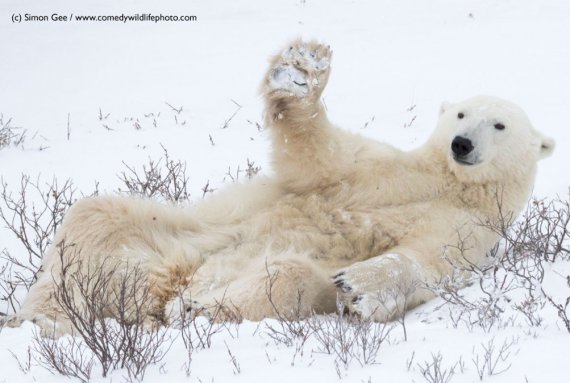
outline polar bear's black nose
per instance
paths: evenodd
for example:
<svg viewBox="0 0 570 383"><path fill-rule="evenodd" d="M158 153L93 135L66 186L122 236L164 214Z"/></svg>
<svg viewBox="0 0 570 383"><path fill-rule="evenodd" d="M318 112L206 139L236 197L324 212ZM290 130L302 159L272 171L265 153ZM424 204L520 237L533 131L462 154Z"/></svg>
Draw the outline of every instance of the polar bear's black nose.
<svg viewBox="0 0 570 383"><path fill-rule="evenodd" d="M460 136L456 136L453 140L451 146L452 152L458 156L464 156L470 153L474 148L472 144L471 140L468 139Z"/></svg>

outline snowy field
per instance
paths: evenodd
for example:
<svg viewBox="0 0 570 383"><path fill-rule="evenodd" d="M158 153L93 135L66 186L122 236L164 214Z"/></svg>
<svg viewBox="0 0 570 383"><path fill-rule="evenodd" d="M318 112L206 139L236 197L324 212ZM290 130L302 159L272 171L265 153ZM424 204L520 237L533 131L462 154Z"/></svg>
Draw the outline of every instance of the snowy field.
<svg viewBox="0 0 570 383"><path fill-rule="evenodd" d="M244 169L253 161L262 174L270 174L268 133L264 131L261 99L257 92L269 57L295 36L326 41L334 51L332 75L324 96L330 119L345 129L407 149L421 145L433 130L441 101L459 101L478 94L489 94L519 103L539 131L557 140L555 155L540 163L534 193L537 198L569 197L570 133L568 118L570 107L570 2L559 0L532 1L528 0L406 0L394 1L356 0L302 0L133 1L27 1L3 0L0 4L0 110L3 126L7 123L25 137L21 144L0 149L0 175L8 190L17 193L22 173L42 183L72 179L78 192L89 196L97 186L99 193L114 193L123 186L119 176L129 166L140 170L151 158L158 159L166 148L172 159L186 162L192 203L202 200L206 183L214 190L247 178ZM483 372L483 382L564 382L570 380L569 354L570 334L549 304L540 309L541 325L533 326L508 305L501 322L488 329L477 326L456 325L439 299L409 312L404 326L396 322L373 364L363 365L356 360L344 365L320 350L316 339L309 339L302 349L275 343L269 335L278 322L246 323L213 336L211 347L194 353L189 378L183 368L187 360L184 344L178 337L161 363L148 368L144 381L193 382L335 382L477 382L485 350L493 349L494 373ZM67 378L47 372L32 359L30 368L20 367L14 355L25 365L35 326L27 323L19 329L4 328L0 334L0 382L65 382ZM143 13L196 16L197 20L184 22L128 22L32 21L12 22L13 15L114 15ZM570 295L563 276L570 274L567 261L547 265L545 285L559 299ZM8 230L0 227L0 248L24 256L17 240ZM432 381L421 372L440 355L442 369L455 372ZM92 382L123 382L126 371L117 369L104 379L95 365ZM463 291L469 297L482 293L476 284Z"/></svg>

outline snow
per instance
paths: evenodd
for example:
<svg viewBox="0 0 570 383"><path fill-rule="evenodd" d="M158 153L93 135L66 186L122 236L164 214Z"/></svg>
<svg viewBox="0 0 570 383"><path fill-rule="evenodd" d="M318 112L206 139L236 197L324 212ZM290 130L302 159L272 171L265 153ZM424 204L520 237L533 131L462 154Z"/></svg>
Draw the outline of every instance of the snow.
<svg viewBox="0 0 570 383"><path fill-rule="evenodd" d="M403 0L396 2L369 0L283 0L270 2L260 0L170 1L28 1L4 0L0 5L0 114L28 132L23 147L0 149L0 177L16 192L21 173L44 180L72 178L79 191L90 195L98 181L100 192L112 192L120 186L119 174L126 169L123 163L139 168L167 148L172 158L187 161L193 201L200 201L205 183L216 190L231 182L226 174L245 168L248 158L270 175L268 134L256 125L263 124L262 103L257 93L269 56L280 51L287 42L299 36L326 41L334 51L331 76L324 97L330 119L346 129L410 150L424 142L434 127L442 100L457 101L479 94L489 94L511 100L522 107L538 130L557 139L557 148L552 157L540 163L534 194L541 197L569 195L570 131L567 127L570 102L570 22L570 2L559 0L483 0L475 2L464 0ZM506 372L483 379L495 382L560 382L568 379L567 353L569 336L553 310L544 309L544 325L531 329L520 317L513 326L495 327L490 331L453 325L437 299L407 314L407 342L399 325L390 333L390 342L381 347L377 365L340 367L341 382L424 381L417 366L441 351L444 366L451 366L462 357L466 369L454 375L452 382L479 381L472 358L494 337L495 346L516 338ZM314 339L305 345L303 355L295 355L295 349L274 344L264 330L269 322L241 324L238 337L223 333L215 337L212 348L194 353L191 378L184 375L185 349L178 338L162 364L150 367L144 381L195 382L338 381L333 357L318 352ZM20 328L4 328L0 334L0 382L63 382L68 380L34 365L28 373L21 372L11 352L23 360L35 326L27 322ZM197 22L12 22L12 14L44 15L58 14L113 15L141 13L197 15ZM0 232L0 247L18 251L17 243L4 228ZM555 291L566 292L563 279L550 269L548 284ZM121 382L127 374L121 369L105 379L94 373L94 382ZM237 373L228 353L228 347L239 363L241 372ZM464 290L467 295L477 294L477 285ZM567 265L561 265L559 272L569 273ZM411 370L405 366L414 354Z"/></svg>

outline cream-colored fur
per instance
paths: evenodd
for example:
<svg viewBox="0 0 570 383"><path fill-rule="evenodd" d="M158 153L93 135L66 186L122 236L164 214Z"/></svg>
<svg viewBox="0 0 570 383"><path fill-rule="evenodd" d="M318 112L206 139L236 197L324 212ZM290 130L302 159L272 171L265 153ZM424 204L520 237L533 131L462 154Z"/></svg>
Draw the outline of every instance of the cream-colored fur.
<svg viewBox="0 0 570 383"><path fill-rule="evenodd" d="M491 97L478 97L453 105L443 104L437 129L427 143L410 153L338 129L329 122L320 97L329 77L331 52L328 47L312 42L295 41L274 57L260 90L266 101L266 122L272 133L274 176L230 187L191 208L180 208L138 199L113 196L89 198L79 201L70 210L54 241L73 245L63 253L63 261L73 253L86 264L110 267L136 263L144 270L154 298L149 304L149 315L166 322L175 320L180 308L202 310L222 301L248 319L255 320L276 315L275 308L283 315L335 311L337 295L351 311L380 320L389 320L405 303L394 291L407 290L406 308L412 307L432 297L429 291L412 288L418 282L437 279L451 272L451 265L443 259L443 253L457 261L481 262L498 237L479 224L499 217L498 199L504 215L519 213L531 192L537 161L551 152L554 143L534 130L523 112L511 103ZM43 271L11 325L32 319L50 332L56 319L62 334L70 327L51 294L60 277L61 259L55 246L45 259ZM453 139L460 135L469 139L475 149L464 159L472 165L457 162L451 149ZM462 241L463 255L456 247ZM506 129L494 128L500 122Z"/></svg>

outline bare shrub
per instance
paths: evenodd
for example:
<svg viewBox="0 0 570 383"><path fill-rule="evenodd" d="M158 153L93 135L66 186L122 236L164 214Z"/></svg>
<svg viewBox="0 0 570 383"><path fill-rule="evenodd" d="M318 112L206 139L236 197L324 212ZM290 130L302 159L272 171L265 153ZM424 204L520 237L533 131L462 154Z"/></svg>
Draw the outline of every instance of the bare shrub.
<svg viewBox="0 0 570 383"><path fill-rule="evenodd" d="M431 383L449 383L455 374L455 370L458 363L446 368L442 365L443 357L440 352L437 354L431 354L431 360L427 360L422 363L418 363L417 365L420 371L426 382Z"/></svg>
<svg viewBox="0 0 570 383"><path fill-rule="evenodd" d="M535 199L530 202L527 209L519 220L510 229L501 224L487 225L491 229L501 235L501 241L505 249L500 258L500 264L501 268L512 274L519 287L524 289L525 295L523 300L514 304L514 309L523 314L528 323L532 326L541 326L543 319L539 313L547 302L554 306L563 321L566 313L564 306L555 302L542 288L545 272L543 263L551 263L561 260L570 260L570 198L566 199L557 198L550 200L541 200ZM567 329L570 331L570 326L565 321Z"/></svg>
<svg viewBox="0 0 570 383"><path fill-rule="evenodd" d="M408 115L409 120L403 124L403 128L408 128L412 127L418 116L416 109L416 104L412 104L410 107L406 108L406 111Z"/></svg>
<svg viewBox="0 0 570 383"><path fill-rule="evenodd" d="M9 252L5 248L0 254L0 259L6 260L0 267L0 301L5 303L4 311L0 311L0 331L4 325L2 318L6 316L10 312L14 313L20 305L16 294L19 286L18 277L13 275L18 273L18 271L14 271L15 266L11 260L12 258ZM25 278L26 282L27 278Z"/></svg>
<svg viewBox="0 0 570 383"><path fill-rule="evenodd" d="M394 329L394 324L378 323L374 322L369 319L345 313L344 305L339 301L337 301L337 314L329 314L322 316L312 316L308 320L312 333L313 338L318 342L319 347L317 351L321 352L334 356L336 363L348 368L352 361L355 360L362 366L378 363L378 355L380 348L388 338L389 334Z"/></svg>
<svg viewBox="0 0 570 383"><path fill-rule="evenodd" d="M82 382L88 382L90 381L95 360L94 356L90 349L86 346L85 342L79 338L73 337L66 337L58 340L41 336L34 330L33 339L33 357L37 364L53 374L60 374L69 377L73 377L78 379Z"/></svg>
<svg viewBox="0 0 570 383"><path fill-rule="evenodd" d="M402 279L395 283L388 288L377 292L377 300L380 305L377 309L382 309L388 313L389 313L392 318L401 325L404 337L404 341L407 341L406 314L410 298L419 286L418 281L409 282L403 279Z"/></svg>
<svg viewBox="0 0 570 383"><path fill-rule="evenodd" d="M525 291L525 296L524 300L513 305L516 310L524 315L530 325L539 326L542 322L542 317L538 314L544 306L546 301L553 304L552 300L542 288L545 272L543 262L551 263L561 260L570 260L570 198L566 199L557 198L552 200L540 199L533 199L520 219L510 228L500 222L486 226L500 235L504 250L499 259L500 267L513 275L517 285Z"/></svg>
<svg viewBox="0 0 570 383"><path fill-rule="evenodd" d="M21 372L25 374L26 374L30 371L32 364L32 350L30 346L28 346L26 350L26 355L25 359L20 359L15 353L10 350L8 350L12 356L16 361Z"/></svg>
<svg viewBox="0 0 570 383"><path fill-rule="evenodd" d="M183 366L183 369L187 377L190 377L193 358L195 348L193 340L192 328L184 323L180 330L180 334L186 351L186 359Z"/></svg>
<svg viewBox="0 0 570 383"><path fill-rule="evenodd" d="M406 359L406 367L408 372L410 372L412 368L414 359L415 357L415 351L412 351L412 353L409 358Z"/></svg>
<svg viewBox="0 0 570 383"><path fill-rule="evenodd" d="M92 352L94 358L100 363L103 377L110 371L119 368L126 368L130 380L142 380L147 367L162 360L172 343L166 329L147 322L152 313L150 287L146 281L146 276L140 266L116 262L109 258L105 258L100 265L83 264L80 249L74 249L73 245L57 244L61 263L61 270L56 271L60 274L53 280L56 284L54 298L72 325L74 334L82 337L86 347Z"/></svg>
<svg viewBox="0 0 570 383"><path fill-rule="evenodd" d="M517 311L522 314L529 325L535 327L540 327L543 323L544 318L542 317L541 312L545 306L547 302L543 299L544 293L543 296L538 296L534 294L527 293L521 301L514 303L512 307Z"/></svg>
<svg viewBox="0 0 570 383"><path fill-rule="evenodd" d="M254 161L250 161L249 157L248 159L247 157L247 165L245 170L247 178L250 179L254 178L261 170L261 166L256 166Z"/></svg>
<svg viewBox="0 0 570 383"><path fill-rule="evenodd" d="M21 175L19 190L14 193L8 190L8 184L1 179L0 204L0 219L6 227L19 241L20 247L28 256L24 259L13 255L5 248L0 255L0 259L5 262L0 269L0 300L6 303L6 311L15 312L19 307L16 292L20 286L28 290L35 281L40 270L43 257L51 244L56 231L62 223L64 215L75 200L74 196L76 190L71 180L67 180L60 184L55 178L49 183L42 183L39 179L32 181L29 176Z"/></svg>
<svg viewBox="0 0 570 383"><path fill-rule="evenodd" d="M487 332L496 325L505 323L502 313L509 307L522 314L530 326L541 326L543 319L540 313L546 302L554 303L541 288L545 273L544 263L570 259L570 249L568 245L570 241L570 199L532 200L525 211L518 220L513 223L513 217L503 212L500 198L498 196L499 218L479 223L484 227L500 236L499 242L487 255L488 262L483 265L475 265L464 257L459 261L449 261L453 270L453 274L444 278L431 289L447 303L455 308L449 311L455 327L459 323L464 323L471 327L477 324ZM481 293L476 297L469 297L461 290L464 284L478 284ZM513 291L523 291L524 299L512 300L508 294ZM462 255L464 251L462 240L456 249ZM564 306L554 306L559 309Z"/></svg>
<svg viewBox="0 0 570 383"><path fill-rule="evenodd" d="M488 333L494 326L498 325L508 303L505 294L514 288L512 281L502 280L504 276L495 265L488 265L480 266L473 263L464 257L461 261L456 261L447 256L446 260L451 264L452 273L445 276L434 285L428 287L443 299L444 303L439 308L447 304L451 305L449 312L454 328L463 322L470 330L476 325ZM471 296L462 288L466 285L477 284L479 288L479 294Z"/></svg>
<svg viewBox="0 0 570 383"><path fill-rule="evenodd" d="M312 317L310 323L316 340L318 341L319 347L317 351L334 356L336 362L347 368L354 357L354 350L356 346L357 339L356 328L352 324L352 315L345 316L343 304L338 301L337 306L338 315L326 315L322 317Z"/></svg>
<svg viewBox="0 0 570 383"><path fill-rule="evenodd" d="M355 315L346 314L345 308L342 302L337 300L337 314L317 315L313 313L308 318L302 309L303 305L303 291L297 291L297 298L295 306L286 313L276 305L273 295L274 285L279 275L278 271L272 273L266 261L266 295L273 309L276 320L264 320L265 332L276 344L282 344L288 347L294 347L293 364L297 356L302 356L306 345L310 339L314 339L318 345L317 352L323 353L333 356L339 377L341 377L340 367L348 368L352 361L356 360L361 366L377 363L377 357L381 346L387 339L394 326L393 324L376 323L367 318L361 318Z"/></svg>
<svg viewBox="0 0 570 383"><path fill-rule="evenodd" d="M498 222L488 222L485 226L501 235L506 247L505 256L502 261L513 271L520 271L527 265L518 263L530 257L553 263L558 259L570 259L570 248L569 244L570 234L570 193L569 198L565 200L558 198L550 200L544 199L533 199L520 219L510 229L505 220L500 218ZM540 278L540 273L535 277Z"/></svg>
<svg viewBox="0 0 570 383"><path fill-rule="evenodd" d="M449 265L452 272L428 287L443 299L445 305L450 305L449 312L454 328L463 322L470 330L476 325L488 332L496 325L501 324L501 317L508 305L507 293L519 287L512 275L501 267L502 252L505 251L502 238L487 254L487 261L482 265L474 263L465 255L467 250L467 242L471 239L458 236L457 245L444 247L443 257ZM503 214L501 196L497 193L496 198L499 214L498 219L494 221L479 222L480 225L491 231L506 233L510 230L512 219L511 215ZM463 286L477 284L480 290L474 296L470 296L463 290Z"/></svg>
<svg viewBox="0 0 570 383"><path fill-rule="evenodd" d="M226 179L232 180L230 181L233 183L237 182L239 181L239 177L242 172L239 165L238 165L237 169L234 174L231 169L231 166L228 166L228 168L227 172L226 172L223 180L226 181Z"/></svg>
<svg viewBox="0 0 570 383"><path fill-rule="evenodd" d="M241 372L241 367L236 357L231 351L227 343L227 342L224 341L225 346L231 361L233 368L234 375L239 375Z"/></svg>
<svg viewBox="0 0 570 383"><path fill-rule="evenodd" d="M481 381L485 375L489 376L501 374L509 369L512 365L507 361L513 353L518 353L518 350L514 350L513 347L518 343L518 339L505 340L499 348L494 343L496 338L492 338L486 343L481 343L481 353L476 352L475 349L473 350L474 356L472 361L477 371L478 376Z"/></svg>
<svg viewBox="0 0 570 383"><path fill-rule="evenodd" d="M167 102L164 103L172 110L174 118L176 125L182 125L182 126L186 125L186 120L182 120L182 118L181 114L183 111L183 105L177 108Z"/></svg>
<svg viewBox="0 0 570 383"><path fill-rule="evenodd" d="M187 377L190 377L191 373L191 369L193 357L196 346L195 338L192 328L191 324L192 320L186 318L187 309L181 305L180 310L180 333L186 352L186 360L183 366L183 369ZM180 299L182 296L182 292L180 292ZM195 320L195 316L193 319Z"/></svg>
<svg viewBox="0 0 570 383"><path fill-rule="evenodd" d="M167 149L162 146L163 152L163 156L157 160L149 159L148 165L142 165L142 171L137 171L135 168L123 163L127 170L120 173L119 178L126 189L119 188L119 192L141 197L150 198L157 200L175 203L179 203L187 201L190 197L189 186L189 178L186 174L186 163L172 160L169 155Z"/></svg>
<svg viewBox="0 0 570 383"><path fill-rule="evenodd" d="M211 348L214 335L224 332L228 334L233 338L237 337L239 330L238 325L244 320L237 308L225 303L225 297L219 302L217 302L214 306L209 308L207 317L194 317L190 324L194 330L195 348L202 349Z"/></svg>
<svg viewBox="0 0 570 383"><path fill-rule="evenodd" d="M265 130L265 127L260 123L256 121L246 120L248 124L255 126L258 132L261 132Z"/></svg>
<svg viewBox="0 0 570 383"><path fill-rule="evenodd" d="M210 182L208 179L206 183L201 189L202 193L203 191L202 198L205 198L208 193L212 193L216 190L215 189L210 187Z"/></svg>
<svg viewBox="0 0 570 383"><path fill-rule="evenodd" d="M181 304L179 307L179 312L176 313L175 327L180 329L180 334L187 353L187 358L183 366L186 376L190 376L191 372L191 366L194 353L201 350L211 348L214 336L218 334L225 333L235 339L239 334L239 324L243 322L243 317L237 308L226 302L225 295L213 307L207 308L200 306L195 302L188 304ZM184 303L185 289L183 288L178 290L178 298Z"/></svg>
<svg viewBox="0 0 570 383"><path fill-rule="evenodd" d="M542 288L542 291L547 300L557 311L558 316L559 316L568 332L570 333L570 295L562 302L558 301L548 294ZM566 275L566 281L567 285L570 289L570 275Z"/></svg>
<svg viewBox="0 0 570 383"><path fill-rule="evenodd" d="M526 292L524 301L514 307L523 314L531 325L541 325L542 319L537 312L547 303L556 309L568 332L570 332L570 295L563 302L559 302L542 287L545 273L543 262L548 262L552 263L558 260L570 261L570 198L565 200L559 198L552 200L533 200L519 223L512 232L511 236L504 235L512 251L505 254L502 261L503 267L514 273L520 281ZM570 276L566 276L567 284L570 288Z"/></svg>
<svg viewBox="0 0 570 383"><path fill-rule="evenodd" d="M229 180L233 183L238 182L242 173L245 173L247 179L253 179L261 170L261 166L256 166L254 161L250 161L249 157L247 160L245 170L242 170L239 164L233 173L230 165L224 177L224 181Z"/></svg>
<svg viewBox="0 0 570 383"><path fill-rule="evenodd" d="M231 122L234 118L239 112L242 108L242 105L241 105L232 99L230 100L236 107L236 108L234 112L226 119L221 127L221 129L224 129L228 128Z"/></svg>
<svg viewBox="0 0 570 383"><path fill-rule="evenodd" d="M12 146L20 146L25 140L26 135L26 131L21 128L11 126L12 120L11 118L5 118L3 114L0 114L0 150L7 147Z"/></svg>
<svg viewBox="0 0 570 383"><path fill-rule="evenodd" d="M295 352L293 358L293 364L297 355L303 356L304 345L310 338L313 330L308 322L302 319L304 315L302 308L303 290L297 290L296 303L294 307L288 312L284 312L276 305L273 294L275 283L279 275L279 271L271 272L267 260L265 264L267 277L266 282L266 296L272 307L277 320L267 320L264 322L265 326L265 333L277 344L283 344L288 347L295 346Z"/></svg>

